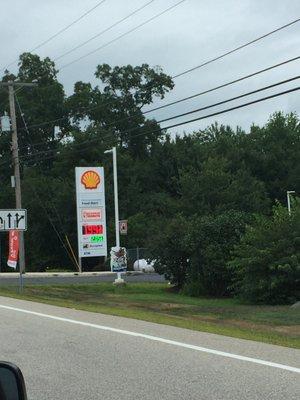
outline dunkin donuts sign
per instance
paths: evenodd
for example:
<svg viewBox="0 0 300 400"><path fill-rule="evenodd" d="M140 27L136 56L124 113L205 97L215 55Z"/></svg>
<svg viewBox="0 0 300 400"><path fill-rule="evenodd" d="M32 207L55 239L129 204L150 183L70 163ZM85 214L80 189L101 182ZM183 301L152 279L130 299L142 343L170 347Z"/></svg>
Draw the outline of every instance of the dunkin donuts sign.
<svg viewBox="0 0 300 400"><path fill-rule="evenodd" d="M85 209L81 210L81 214L82 218L83 221L87 221L102 220L102 209L100 208L96 208L98 209Z"/></svg>

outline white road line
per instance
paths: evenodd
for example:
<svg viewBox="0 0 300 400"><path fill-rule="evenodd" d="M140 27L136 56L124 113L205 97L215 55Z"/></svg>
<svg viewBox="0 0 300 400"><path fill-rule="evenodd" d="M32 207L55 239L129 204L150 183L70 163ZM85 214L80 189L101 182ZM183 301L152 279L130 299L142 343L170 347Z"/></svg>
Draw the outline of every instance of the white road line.
<svg viewBox="0 0 300 400"><path fill-rule="evenodd" d="M0 308L19 312L59 321L88 327L101 330L108 331L130 336L142 338L171 345L194 350L211 354L234 359L253 363L276 368L293 372L300 373L300 368L298 368L286 365L263 360L239 355L235 354L212 349L189 344L177 341L167 339L159 337L126 330L85 322L37 312L19 308L4 305L0 305Z"/></svg>

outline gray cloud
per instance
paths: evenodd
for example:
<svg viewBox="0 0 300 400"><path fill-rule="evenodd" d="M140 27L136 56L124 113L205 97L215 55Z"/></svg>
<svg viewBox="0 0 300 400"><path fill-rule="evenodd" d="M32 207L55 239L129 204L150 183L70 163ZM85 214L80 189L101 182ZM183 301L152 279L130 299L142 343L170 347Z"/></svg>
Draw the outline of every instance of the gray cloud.
<svg viewBox="0 0 300 400"><path fill-rule="evenodd" d="M152 65L161 65L166 73L173 75L194 66L295 19L300 15L300 0L188 0L175 9L104 49L59 72L59 79L65 86L67 93L71 94L74 83L79 80L88 81L98 84L93 75L96 65L104 62L113 65L131 64L136 65L146 62ZM0 58L0 67L5 66L23 52L31 49L95 5L97 0L51 0L46 1L34 0L0 0L1 10L0 33L1 37ZM282 61L299 55L300 22L261 41L223 59L175 80L175 89L162 101L156 100L155 105L163 104L215 86ZM104 4L69 30L37 51L41 57L55 58L113 23L144 4L147 0L107 0ZM203 106L297 75L299 68L298 61L235 85L151 114L155 118L160 119L195 108ZM209 119L190 124L175 130L179 132L196 130L216 121L234 126L238 125L247 130L252 123L263 124L274 110L299 111L299 93L292 94ZM82 48L59 61L58 67L88 52L128 30L173 4L176 0L156 0L137 15ZM269 94L296 86L297 82L245 99L244 102ZM211 111L217 111L224 107L217 107ZM192 116L207 114L203 112ZM16 64L11 69L16 71Z"/></svg>

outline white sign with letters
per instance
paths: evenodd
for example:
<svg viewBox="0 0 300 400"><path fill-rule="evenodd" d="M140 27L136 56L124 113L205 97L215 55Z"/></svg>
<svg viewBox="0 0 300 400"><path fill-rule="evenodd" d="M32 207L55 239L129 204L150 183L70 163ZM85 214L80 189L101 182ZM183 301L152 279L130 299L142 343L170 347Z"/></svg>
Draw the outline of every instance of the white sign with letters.
<svg viewBox="0 0 300 400"><path fill-rule="evenodd" d="M27 228L27 210L23 209L9 209L11 210L4 209L6 210L2 209L0 211L0 230L2 231L17 230L26 230Z"/></svg>
<svg viewBox="0 0 300 400"><path fill-rule="evenodd" d="M127 235L128 229L128 221L126 220L123 220L119 221L119 230L121 235Z"/></svg>
<svg viewBox="0 0 300 400"><path fill-rule="evenodd" d="M76 183L77 216L78 238L78 257L92 257L107 256L107 241L106 224L105 201L104 172L103 167L75 167Z"/></svg>

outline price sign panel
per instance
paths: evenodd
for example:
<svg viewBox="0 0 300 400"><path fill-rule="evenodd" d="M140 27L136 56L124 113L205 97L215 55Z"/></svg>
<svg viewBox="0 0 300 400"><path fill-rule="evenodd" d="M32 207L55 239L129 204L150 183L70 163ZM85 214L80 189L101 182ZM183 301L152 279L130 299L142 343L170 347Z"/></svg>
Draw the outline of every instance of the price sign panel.
<svg viewBox="0 0 300 400"><path fill-rule="evenodd" d="M104 173L103 167L75 167L76 183L77 215L78 233L78 253L79 257L88 257L107 256L106 218L105 207Z"/></svg>
<svg viewBox="0 0 300 400"><path fill-rule="evenodd" d="M103 236L99 235L93 235L91 238L91 243L96 243L103 242L104 238Z"/></svg>
<svg viewBox="0 0 300 400"><path fill-rule="evenodd" d="M85 235L92 235L103 234L103 225L99 225L101 224L97 225L82 225L82 234Z"/></svg>

